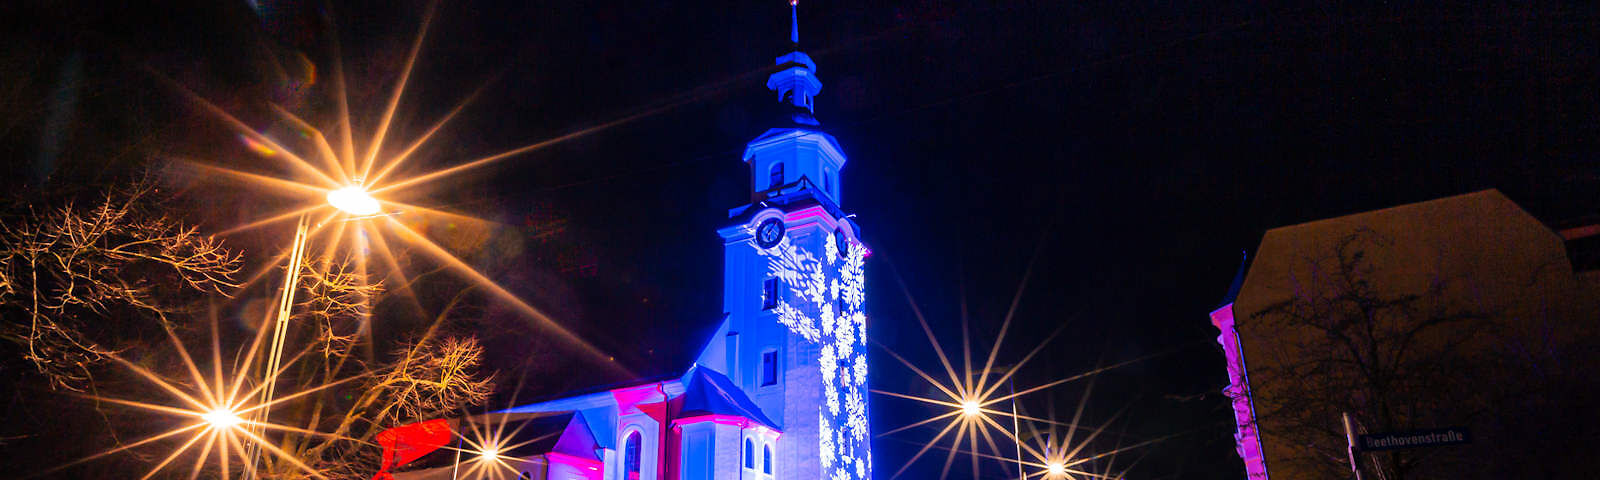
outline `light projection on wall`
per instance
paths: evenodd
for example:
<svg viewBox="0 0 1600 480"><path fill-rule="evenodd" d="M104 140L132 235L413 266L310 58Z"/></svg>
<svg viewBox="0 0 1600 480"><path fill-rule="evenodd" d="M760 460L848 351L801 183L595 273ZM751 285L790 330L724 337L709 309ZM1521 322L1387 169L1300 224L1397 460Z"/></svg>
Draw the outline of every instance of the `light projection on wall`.
<svg viewBox="0 0 1600 480"><path fill-rule="evenodd" d="M824 240L821 259L809 250L798 246L786 236L778 244L767 250L751 245L768 260L768 272L783 282L787 293L781 297L776 308L778 321L792 332L821 346L818 361L823 387L823 404L819 406L819 452L823 477L829 480L866 480L871 476L870 439L868 421L867 389L868 365L865 354L867 345L864 282L865 249L859 244L845 242L843 256L836 242Z"/></svg>

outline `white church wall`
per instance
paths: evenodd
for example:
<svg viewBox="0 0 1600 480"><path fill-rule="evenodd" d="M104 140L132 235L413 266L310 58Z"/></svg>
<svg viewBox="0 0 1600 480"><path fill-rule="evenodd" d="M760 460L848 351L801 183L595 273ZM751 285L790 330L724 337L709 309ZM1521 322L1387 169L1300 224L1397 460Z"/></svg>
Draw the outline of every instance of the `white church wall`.
<svg viewBox="0 0 1600 480"><path fill-rule="evenodd" d="M742 430L739 426L722 424L714 424L715 444L714 455L711 462L712 479L738 479L740 465L742 442Z"/></svg>
<svg viewBox="0 0 1600 480"><path fill-rule="evenodd" d="M680 480L714 480L713 461L717 449L715 423L709 422L701 422L679 426L681 443L679 448L680 454Z"/></svg>

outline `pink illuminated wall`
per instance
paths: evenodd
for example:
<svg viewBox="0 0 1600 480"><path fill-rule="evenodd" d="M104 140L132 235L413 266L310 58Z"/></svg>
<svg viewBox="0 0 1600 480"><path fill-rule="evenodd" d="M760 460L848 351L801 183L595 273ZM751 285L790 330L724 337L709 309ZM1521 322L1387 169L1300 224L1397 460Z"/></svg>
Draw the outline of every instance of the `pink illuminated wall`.
<svg viewBox="0 0 1600 480"><path fill-rule="evenodd" d="M1236 421L1236 450L1246 467L1247 478L1254 480L1264 480L1268 478L1261 446L1257 431L1257 426L1244 359L1234 325L1233 304L1230 303L1212 312L1210 316L1212 322L1219 330L1218 342L1223 348L1227 362L1227 367L1230 385L1222 391L1231 401Z"/></svg>
<svg viewBox="0 0 1600 480"><path fill-rule="evenodd" d="M551 452L546 455L548 462L548 469L546 473L546 480L603 480L602 463L598 460L581 458L556 452Z"/></svg>

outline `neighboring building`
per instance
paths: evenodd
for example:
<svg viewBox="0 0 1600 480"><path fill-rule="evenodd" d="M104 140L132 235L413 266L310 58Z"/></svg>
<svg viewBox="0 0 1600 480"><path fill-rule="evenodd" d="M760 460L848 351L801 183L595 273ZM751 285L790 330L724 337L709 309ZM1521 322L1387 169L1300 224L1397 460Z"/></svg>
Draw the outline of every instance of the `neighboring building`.
<svg viewBox="0 0 1600 480"><path fill-rule="evenodd" d="M1290 376L1291 365L1319 352L1308 346L1334 342L1325 330L1287 328L1268 319L1288 302L1302 297L1332 303L1350 300L1351 296L1322 296L1318 292L1347 288L1396 293L1395 298L1416 295L1406 307L1431 312L1459 311L1492 312L1479 335L1454 335L1449 325L1404 340L1413 348L1472 352L1495 360L1497 371L1539 373L1537 359L1587 347L1573 339L1593 338L1599 277L1593 272L1575 272L1567 251L1583 231L1567 229L1560 236L1497 191L1489 190L1268 230L1252 260L1242 267L1223 306L1209 314L1226 358L1230 384L1226 389L1237 422L1236 447L1250 479L1328 478L1325 469L1342 458L1328 453L1328 447L1345 445L1338 412L1330 412L1324 426L1329 436L1317 445L1285 436L1290 424L1282 413L1297 406L1283 403L1287 390L1325 381L1317 375ZM1465 426L1495 438L1429 453L1431 461L1454 463L1417 472L1423 478L1439 478L1437 471L1473 463L1539 469L1538 462L1511 459L1511 438L1493 433L1537 426L1544 418L1523 415L1539 409L1525 404L1508 407L1497 395L1498 380L1460 379L1456 384L1468 384L1461 398L1424 398L1424 403L1482 405L1486 415L1441 414L1438 418L1403 418L1394 429ZM1354 274L1366 284L1329 286L1339 274L1319 260L1355 236L1371 236L1381 244L1354 257L1368 269ZM1385 317L1380 326L1403 332L1408 317L1402 314ZM1447 368L1431 374L1437 378L1467 375ZM1459 425L1417 425L1429 422L1455 422ZM1320 375L1349 375L1338 369ZM1357 405L1371 400L1359 397L1349 402ZM1381 426L1365 425L1371 431L1382 430ZM1406 343L1394 355L1405 355ZM1333 390L1330 397L1350 393Z"/></svg>
<svg viewBox="0 0 1600 480"><path fill-rule="evenodd" d="M724 246L724 312L720 328L706 341L696 358L671 378L652 379L551 401L519 406L478 418L474 422L545 422L518 433L518 439L550 435L552 440L508 452L523 461L513 462L525 478L608 480L796 479L863 480L872 477L867 402L867 339L863 269L868 250L840 204L841 173L847 159L836 139L819 128L812 101L821 88L813 59L798 50L798 34L790 31L796 50L777 58L778 69L765 84L778 96L785 114L781 124L750 141L742 157L750 169L751 201L729 211L730 225L719 230ZM399 479L433 478L456 466L453 458L444 465L435 459L396 474Z"/></svg>

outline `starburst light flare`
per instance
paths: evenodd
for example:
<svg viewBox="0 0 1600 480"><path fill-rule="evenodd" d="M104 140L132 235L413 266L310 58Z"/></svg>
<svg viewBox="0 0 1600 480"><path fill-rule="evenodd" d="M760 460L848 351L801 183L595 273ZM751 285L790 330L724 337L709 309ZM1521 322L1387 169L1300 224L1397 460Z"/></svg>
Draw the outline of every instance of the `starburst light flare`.
<svg viewBox="0 0 1600 480"><path fill-rule="evenodd" d="M213 457L222 478L232 478L236 459L242 464L250 464L249 449L254 448L277 456L310 477L325 478L322 474L281 449L264 435L269 431L275 431L334 437L328 434L286 425L249 419L252 414L271 410L299 398L361 378L357 376L338 380L280 397L268 402L257 402L257 395L272 378L250 388L245 387L262 346L264 330L259 331L231 376L224 373L220 342L217 333L217 320L211 320L212 347L210 379L206 377L170 326L163 324L169 340L189 377L185 382L168 380L156 372L113 354L110 358L142 380L168 394L168 402L134 400L98 395L78 395L87 399L178 419L179 423L166 430L127 444L84 457L34 475L41 476L120 452L184 439L140 479L148 479L165 470L180 457L200 446L187 478L197 478ZM288 364L294 363L308 352L303 350L288 360Z"/></svg>
<svg viewBox="0 0 1600 480"><path fill-rule="evenodd" d="M271 105L272 113L293 133L280 140L266 130L257 130L224 109L156 71L151 73L235 132L248 149L274 171L248 171L221 166L205 160L170 157L175 163L192 169L206 178L243 186L252 192L296 200L296 204L224 231L229 234L272 226L309 217L311 243L327 246L322 258L329 258L337 248L354 252L357 263L364 266L370 251L378 250L378 259L401 284L410 283L392 248L410 247L488 291L517 310L540 331L551 333L584 354L624 374L628 373L607 354L419 232L416 224L432 221L493 229L495 223L469 215L430 208L412 201L429 186L444 186L448 177L612 126L614 122L436 170L411 173L399 167L414 157L484 89L475 90L414 139L396 142L391 129L431 23L434 5L428 5L399 74L364 145L357 145L336 34L332 36L332 86L337 113L330 135L281 105ZM252 276L243 287L247 289L288 256L287 249L258 274ZM413 307L421 307L410 288L399 289Z"/></svg>
<svg viewBox="0 0 1600 480"><path fill-rule="evenodd" d="M962 356L959 366L946 353L904 280L896 274L900 287L947 378L937 378L882 344L877 345L937 391L937 395L928 397L873 389L874 394L936 406L940 412L928 418L879 434L879 438L942 422L943 427L916 453L889 478L897 478L930 450L937 448L948 451L940 477L947 477L957 455L964 452L969 456L972 478L979 477L980 459L990 459L1015 469L1021 450L1035 457L1047 456L1043 450L1037 449L1018 438L1018 422L1025 421L1052 424L1059 422L1023 415L1015 411L1015 401L1020 397L1052 388L1074 381L1094 377L1100 373L1166 354L1160 352L1019 390L1013 389L1002 394L1001 389L1011 387L1014 375L1042 352L1065 328L1065 322L1009 368L998 368L995 363L1027 286L1041 248L1036 250L1023 275L987 357L980 366L974 366L964 290L961 297ZM998 440L1009 440L1012 444L1003 449ZM988 451L980 451L979 437ZM1012 411L1001 410L1009 403ZM940 446L952 434L947 446ZM1038 468L1048 468L1041 462ZM1003 425L997 418L1008 421Z"/></svg>
<svg viewBox="0 0 1600 480"><path fill-rule="evenodd" d="M223 406L215 408L201 416L202 420L208 423L211 428L216 429L229 429L244 421L231 407Z"/></svg>
<svg viewBox="0 0 1600 480"><path fill-rule="evenodd" d="M528 415L502 412L493 412L479 415L463 415L453 430L457 440L457 446L443 447L457 452L456 478L464 480L506 480L517 478L520 473L519 465L529 461L508 455L518 448L545 440L561 433L559 431L516 442L519 434L532 422ZM516 395L514 394L507 404L516 405ZM514 392L522 391L520 382ZM468 456L464 461L458 458L462 455ZM514 422L519 424L514 427L509 426Z"/></svg>
<svg viewBox="0 0 1600 480"><path fill-rule="evenodd" d="M1056 421L1054 398L1048 401L1047 419L1028 420L1025 424L1028 428L1027 435L1018 435L1032 440L1031 442L1019 440L1018 450L1027 454L1028 458L1015 458L1013 462L1026 479L1061 480L1109 480L1122 478L1133 466L1132 464L1113 474L1116 456L1123 452L1150 445L1156 442L1139 442L1131 446L1124 447L1125 434L1117 434L1116 446L1105 452L1085 452L1096 439L1109 432L1110 425L1117 422L1132 404L1125 405L1100 425L1092 427L1081 424L1085 410L1093 394L1095 376L1091 376L1069 423ZM1038 425L1045 425L1044 430L1040 430ZM1089 434L1080 436L1080 430Z"/></svg>
<svg viewBox="0 0 1600 480"><path fill-rule="evenodd" d="M351 215L360 216L375 215L381 211L381 207L378 201L374 198L360 185L351 185L345 187L329 191L326 197L328 203L337 209Z"/></svg>

